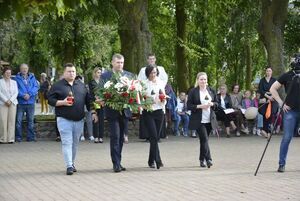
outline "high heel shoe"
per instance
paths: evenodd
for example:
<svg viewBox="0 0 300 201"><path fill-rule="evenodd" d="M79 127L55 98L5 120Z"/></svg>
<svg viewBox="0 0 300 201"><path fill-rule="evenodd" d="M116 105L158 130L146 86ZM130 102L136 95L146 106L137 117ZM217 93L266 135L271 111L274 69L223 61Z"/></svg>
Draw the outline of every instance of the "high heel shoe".
<svg viewBox="0 0 300 201"><path fill-rule="evenodd" d="M213 167L213 164L211 160L207 160L209 161L206 161L207 166L209 169L212 165Z"/></svg>

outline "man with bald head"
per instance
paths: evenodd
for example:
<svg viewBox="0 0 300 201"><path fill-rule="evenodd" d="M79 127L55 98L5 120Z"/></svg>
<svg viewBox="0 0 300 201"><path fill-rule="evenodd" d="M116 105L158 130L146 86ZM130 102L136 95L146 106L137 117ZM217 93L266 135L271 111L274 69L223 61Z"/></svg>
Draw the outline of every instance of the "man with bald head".
<svg viewBox="0 0 300 201"><path fill-rule="evenodd" d="M38 94L39 87L38 83L34 75L35 74L29 73L29 68L27 64L21 64L20 67L20 72L16 75L15 79L17 83L18 87L18 91L19 91L17 99L18 99L17 111L16 120L16 138L15 138L17 142L21 142L23 137L22 130L22 121L24 114L25 112L26 114L27 128L27 136L26 140L30 142L36 140L35 138L34 125L34 119L35 103L37 92Z"/></svg>

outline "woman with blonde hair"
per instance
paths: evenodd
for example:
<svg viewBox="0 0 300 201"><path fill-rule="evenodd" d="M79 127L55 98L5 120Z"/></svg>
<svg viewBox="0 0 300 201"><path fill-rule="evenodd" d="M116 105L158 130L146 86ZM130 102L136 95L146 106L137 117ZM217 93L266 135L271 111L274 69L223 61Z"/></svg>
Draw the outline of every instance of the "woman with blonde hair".
<svg viewBox="0 0 300 201"><path fill-rule="evenodd" d="M0 143L14 143L15 139L15 132L16 112L16 106L18 103L17 97L18 93L18 89L16 81L12 80L11 77L11 69L7 67L3 69L2 73L3 77L0 81Z"/></svg>
<svg viewBox="0 0 300 201"><path fill-rule="evenodd" d="M48 114L48 101L47 94L50 88L50 83L47 79L47 74L45 73L41 73L40 84L40 86L39 93L38 93L41 105L41 114Z"/></svg>
<svg viewBox="0 0 300 201"><path fill-rule="evenodd" d="M93 130L94 142L97 143L103 143L104 127L104 110L102 106L101 105L94 102L94 103L94 107L95 107L98 118L98 122L93 122ZM96 93L99 88L103 88L104 84L104 82L101 78L102 73L102 69L98 67L95 67L93 71L93 78L89 83L89 89L91 96L93 100L94 101L96 100Z"/></svg>
<svg viewBox="0 0 300 201"><path fill-rule="evenodd" d="M216 128L217 123L216 122L216 117L214 112L212 109L217 107L216 99L216 95L214 91L208 86L207 81L207 75L204 71L197 74L197 86L190 90L188 97L187 106L188 110L191 110L191 114L190 118L189 127L190 130L196 130L199 136L200 144L200 158L199 156L200 163L200 167L206 167L210 168L213 165L208 142L208 138L211 131Z"/></svg>

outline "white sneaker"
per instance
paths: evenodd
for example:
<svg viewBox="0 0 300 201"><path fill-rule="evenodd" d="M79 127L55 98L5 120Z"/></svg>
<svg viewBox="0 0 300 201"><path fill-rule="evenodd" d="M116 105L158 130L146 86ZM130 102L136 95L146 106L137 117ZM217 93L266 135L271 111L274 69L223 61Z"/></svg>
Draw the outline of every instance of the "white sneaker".
<svg viewBox="0 0 300 201"><path fill-rule="evenodd" d="M80 137L80 141L85 141L85 137L83 135Z"/></svg>
<svg viewBox="0 0 300 201"><path fill-rule="evenodd" d="M44 111L43 113L42 111L41 115L45 115Z"/></svg>
<svg viewBox="0 0 300 201"><path fill-rule="evenodd" d="M257 130L255 126L252 131L252 134L255 135L257 134Z"/></svg>
<svg viewBox="0 0 300 201"><path fill-rule="evenodd" d="M259 136L263 136L261 134L261 130L259 129L257 129L256 134Z"/></svg>
<svg viewBox="0 0 300 201"><path fill-rule="evenodd" d="M249 129L247 128L243 128L245 129L241 129L241 133L242 132L248 135L249 133Z"/></svg>
<svg viewBox="0 0 300 201"><path fill-rule="evenodd" d="M238 137L240 137L240 132L238 130L236 133L237 138Z"/></svg>
<svg viewBox="0 0 300 201"><path fill-rule="evenodd" d="M127 144L129 143L128 136L124 135L124 143Z"/></svg>
<svg viewBox="0 0 300 201"><path fill-rule="evenodd" d="M90 141L94 141L94 137L92 136L90 136L89 139Z"/></svg>

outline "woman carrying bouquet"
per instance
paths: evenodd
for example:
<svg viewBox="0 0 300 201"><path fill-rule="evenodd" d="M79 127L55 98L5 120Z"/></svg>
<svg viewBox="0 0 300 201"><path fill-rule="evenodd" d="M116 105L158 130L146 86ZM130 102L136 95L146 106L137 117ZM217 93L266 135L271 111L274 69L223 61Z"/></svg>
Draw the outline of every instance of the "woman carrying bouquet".
<svg viewBox="0 0 300 201"><path fill-rule="evenodd" d="M208 87L207 80L207 75L204 71L197 74L197 86L190 90L188 97L187 106L188 110L191 110L191 114L190 118L189 127L190 130L196 130L199 136L200 142L200 158L199 156L200 163L200 167L206 167L210 168L213 165L208 142L208 137L212 129L216 127L216 117L214 112L211 107L217 107L216 98L216 94L212 89Z"/></svg>
<svg viewBox="0 0 300 201"><path fill-rule="evenodd" d="M145 120L146 127L149 132L150 150L149 155L148 164L150 168L155 168L155 163L157 169L164 166L161 159L158 145L158 141L160 133L162 129L163 124L164 112L166 101L166 97L163 82L157 77L159 73L157 67L154 65L148 65L145 70L145 72L147 79L145 83L147 90L146 92L148 97L153 99L153 103L150 110L143 110L143 117Z"/></svg>

